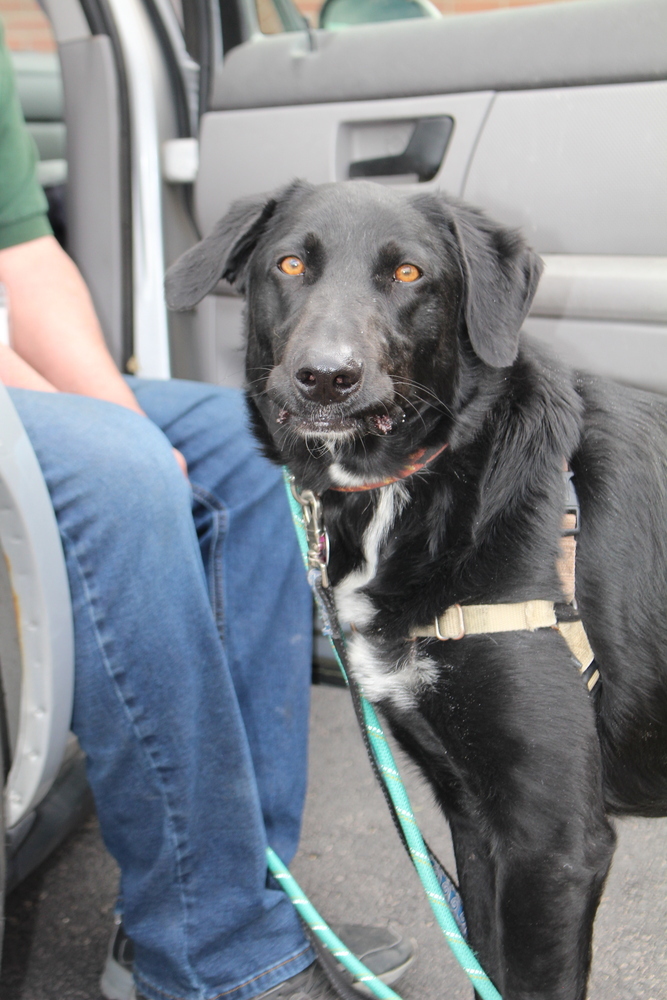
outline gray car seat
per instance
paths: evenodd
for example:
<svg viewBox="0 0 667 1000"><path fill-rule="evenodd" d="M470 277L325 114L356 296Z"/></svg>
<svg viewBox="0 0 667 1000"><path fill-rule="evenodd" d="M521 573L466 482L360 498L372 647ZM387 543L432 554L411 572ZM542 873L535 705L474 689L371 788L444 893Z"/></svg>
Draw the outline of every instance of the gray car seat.
<svg viewBox="0 0 667 1000"><path fill-rule="evenodd" d="M70 730L74 669L72 615L66 569L56 521L42 473L29 440L5 387L0 384L0 546L3 557L0 561L0 728L4 766L4 816L7 850L7 891L34 868L78 821L91 801L86 783L83 756Z"/></svg>

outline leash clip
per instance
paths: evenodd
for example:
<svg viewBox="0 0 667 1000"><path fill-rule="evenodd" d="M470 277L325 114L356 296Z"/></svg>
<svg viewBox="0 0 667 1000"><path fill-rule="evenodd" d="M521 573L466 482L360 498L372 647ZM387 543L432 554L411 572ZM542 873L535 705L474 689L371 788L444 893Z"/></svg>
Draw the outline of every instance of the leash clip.
<svg viewBox="0 0 667 1000"><path fill-rule="evenodd" d="M290 487L292 494L301 507L308 545L307 561L309 567L320 571L322 587L326 589L329 585L327 568L329 560L329 538L324 524L321 498L311 490L298 491L294 478L290 476Z"/></svg>

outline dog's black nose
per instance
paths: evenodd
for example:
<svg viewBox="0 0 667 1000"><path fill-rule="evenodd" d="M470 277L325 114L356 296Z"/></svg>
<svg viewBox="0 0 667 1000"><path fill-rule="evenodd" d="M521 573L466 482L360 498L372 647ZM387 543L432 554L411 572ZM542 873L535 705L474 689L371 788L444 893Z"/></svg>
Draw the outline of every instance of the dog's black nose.
<svg viewBox="0 0 667 1000"><path fill-rule="evenodd" d="M349 362L343 365L332 366L328 365L307 365L298 369L295 378L298 389L307 399L320 404L328 404L341 402L358 389L361 380L362 366L354 362Z"/></svg>

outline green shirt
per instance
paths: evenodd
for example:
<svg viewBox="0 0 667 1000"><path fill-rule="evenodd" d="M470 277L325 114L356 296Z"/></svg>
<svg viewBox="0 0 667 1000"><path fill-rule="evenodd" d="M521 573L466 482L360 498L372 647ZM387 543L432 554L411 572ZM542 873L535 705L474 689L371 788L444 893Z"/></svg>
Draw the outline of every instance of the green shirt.
<svg viewBox="0 0 667 1000"><path fill-rule="evenodd" d="M13 69L9 53L5 45L3 28L0 24L0 249L52 234L52 230L47 217L48 203L36 176L37 155L35 145L26 128L15 87Z"/></svg>

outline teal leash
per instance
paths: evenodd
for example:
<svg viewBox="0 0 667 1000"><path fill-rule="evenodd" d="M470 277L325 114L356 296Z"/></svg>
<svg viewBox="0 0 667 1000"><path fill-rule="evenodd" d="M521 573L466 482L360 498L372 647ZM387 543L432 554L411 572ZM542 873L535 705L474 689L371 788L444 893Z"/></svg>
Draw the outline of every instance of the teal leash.
<svg viewBox="0 0 667 1000"><path fill-rule="evenodd" d="M298 500L289 470L284 469L285 484L301 552L324 625L323 632L330 638L335 657L355 700L365 741L370 749L374 769L381 775L382 787L435 917L454 955L482 1000L502 1000L500 994L486 974L466 941L460 925L462 913L458 923L440 883L451 884L446 874L425 843L415 819L407 794L380 722L370 702L359 692L344 666L345 651L343 639L338 626L332 597L327 591L326 565L328 560L326 532L321 521L321 509L317 498L309 491L303 491ZM267 847L267 863L309 927L343 964L378 997L399 997L359 962L335 936L312 906L272 850ZM348 955L356 969L350 968Z"/></svg>
<svg viewBox="0 0 667 1000"><path fill-rule="evenodd" d="M402 1000L399 996L388 986L374 975L347 947L334 933L315 908L280 859L271 848L267 847L267 862L270 871L292 902L301 918L331 953L354 977L356 981L363 983L378 997L384 1000Z"/></svg>

